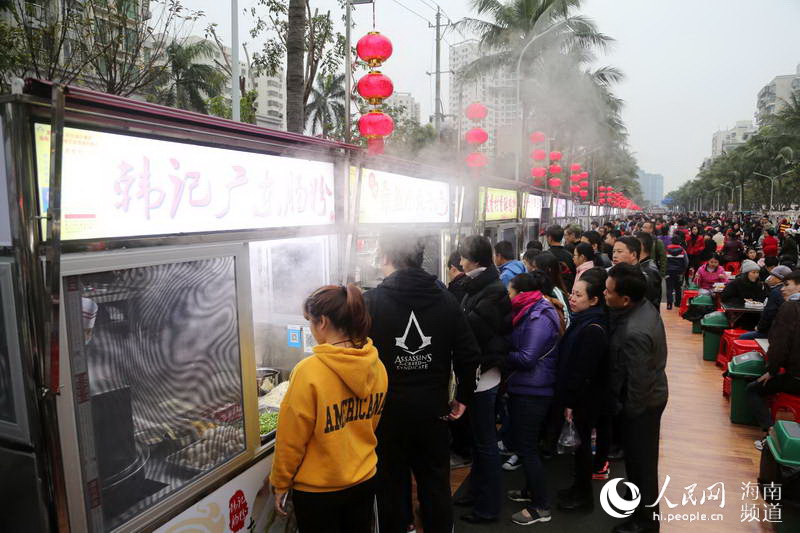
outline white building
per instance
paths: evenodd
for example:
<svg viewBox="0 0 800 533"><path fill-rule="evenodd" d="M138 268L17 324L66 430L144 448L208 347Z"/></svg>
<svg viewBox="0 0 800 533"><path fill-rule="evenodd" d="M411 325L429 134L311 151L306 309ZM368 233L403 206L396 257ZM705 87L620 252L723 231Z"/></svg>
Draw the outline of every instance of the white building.
<svg viewBox="0 0 800 533"><path fill-rule="evenodd" d="M662 174L651 174L640 170L638 173L638 180L642 190L643 198L652 205L656 206L660 206L664 196L664 179Z"/></svg>
<svg viewBox="0 0 800 533"><path fill-rule="evenodd" d="M404 108L403 112L399 118L410 120L416 123L420 123L420 105L410 92L394 92L393 95L386 100L386 104L392 106L400 106Z"/></svg>
<svg viewBox="0 0 800 533"><path fill-rule="evenodd" d="M800 65L798 63L795 74L781 75L776 77L759 91L757 101L757 111L756 118L760 124L766 116L777 113L784 108L786 104L790 99L793 92L800 91Z"/></svg>
<svg viewBox="0 0 800 533"><path fill-rule="evenodd" d="M255 90L257 94L256 125L274 129L286 130L285 110L286 106L285 85L282 71L275 76L257 75L253 72L249 72L247 65L240 60L241 75L245 80L245 91ZM227 58L227 63L218 47L214 45L215 54L213 58L198 58L198 63L217 67L221 65L231 64L231 49L227 46L222 47ZM229 77L223 90L223 94L229 103L231 95L231 81ZM191 44L206 39L195 36L191 36L186 39L186 44Z"/></svg>
<svg viewBox="0 0 800 533"><path fill-rule="evenodd" d="M467 40L450 47L449 69L453 72L450 85L449 104L449 113L452 117L452 122L458 132L459 137L463 139L465 132L474 127L473 123L464 116L464 111L468 105L474 102L480 102L488 108L488 117L479 125L489 133L489 138L482 150L490 157L497 156L498 131L511 127L518 116L512 73L504 69L472 79L463 81L459 79L458 72L480 57L479 41L475 40Z"/></svg>
<svg viewBox="0 0 800 533"><path fill-rule="evenodd" d="M737 121L734 127L726 130L720 130L714 133L712 137L712 145L711 158L714 159L726 152L729 152L739 146L743 145L750 138L757 133L757 127L750 121Z"/></svg>

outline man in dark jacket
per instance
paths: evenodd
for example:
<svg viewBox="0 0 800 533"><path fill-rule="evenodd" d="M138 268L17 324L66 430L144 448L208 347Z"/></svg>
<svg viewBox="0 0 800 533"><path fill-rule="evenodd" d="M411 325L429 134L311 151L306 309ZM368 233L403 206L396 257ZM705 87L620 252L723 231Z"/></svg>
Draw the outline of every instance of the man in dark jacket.
<svg viewBox="0 0 800 533"><path fill-rule="evenodd" d="M667 261L666 248L663 242L655 236L655 226L653 221L645 221L642 226L642 231L651 235L653 239L653 246L650 252L650 255L657 265L662 278L667 277Z"/></svg>
<svg viewBox="0 0 800 533"><path fill-rule="evenodd" d="M621 263L613 267L606 282L605 299L612 312L610 350L610 383L623 434L626 470L629 481L636 485L641 493L641 503L634 513L632 519L614 528L615 533L641 533L659 530L659 523L653 519L654 513L659 513L659 506L655 504L659 496L658 466L661 417L668 399L667 377L665 371L667 352L665 329L659 313L646 301L647 281L638 266Z"/></svg>
<svg viewBox="0 0 800 533"><path fill-rule="evenodd" d="M650 252L654 247L652 234L644 232L639 232L635 234L641 244L640 261L640 266L648 279L648 298L654 305L660 312L660 305L662 298L662 277L658 266L650 255Z"/></svg>
<svg viewBox="0 0 800 533"><path fill-rule="evenodd" d="M651 302L656 309L660 311L661 289L661 281L658 273L656 269L648 264L641 265L639 259L642 252L642 244L640 240L634 237L625 236L617 240L614 245L612 261L615 265L621 263L625 263L639 268L644 275L647 282L647 289L646 296L647 300Z"/></svg>
<svg viewBox="0 0 800 533"><path fill-rule="evenodd" d="M463 302L463 309L480 348L480 376L475 393L469 406L473 437L473 467L468 481L469 494L455 502L460 505L473 507L473 511L463 516L463 520L472 523L486 523L496 521L500 513L502 500L500 460L495 422L497 396L501 379L501 370L509 353L509 343L507 337L511 332L511 303L494 263L491 243L483 236L470 236L463 240L459 249L461 264L469 278L466 288L467 294Z"/></svg>
<svg viewBox="0 0 800 533"><path fill-rule="evenodd" d="M412 471L417 482L423 524L426 531L449 532L453 526L449 473L449 438L447 420L459 418L470 403L476 384L476 374L480 356L478 345L464 314L455 298L437 285L437 279L421 269L425 244L411 237L395 236L382 239L379 251L384 280L378 287L366 293L365 298L372 320L370 335L387 370L389 385L383 416L377 431L378 443L378 501L381 532L404 533L409 523L407 507L401 503L408 500L409 480ZM448 407L448 389L451 365L458 381L455 401Z"/></svg>
<svg viewBox="0 0 800 533"><path fill-rule="evenodd" d="M667 309L671 310L673 306L673 296L674 302L680 305L682 297L682 291L683 279L687 271L689 264L687 251L680 245L681 239L677 235L672 237L671 244L666 247L667 259Z"/></svg>
<svg viewBox="0 0 800 533"><path fill-rule="evenodd" d="M567 290L571 291L576 272L573 255L562 246L562 242L564 238L564 231L560 225L553 225L547 229L546 234L549 250L558 260L563 266L562 274Z"/></svg>
<svg viewBox="0 0 800 533"><path fill-rule="evenodd" d="M772 425L769 407L766 397L779 392L800 395L800 327L800 271L796 271L787 276L782 290L786 300L781 306L769 332L769 348L766 356L767 364L767 372L755 381L747 386L748 399L760 426L766 433ZM756 447L761 449L764 441L756 441ZM781 374L781 369L785 369L785 373Z"/></svg>
<svg viewBox="0 0 800 533"><path fill-rule="evenodd" d="M766 284L770 292L765 306L755 330L743 334L738 338L741 340L751 340L761 338L767 338L770 328L779 309L785 300L782 289L785 285L785 277L792 273L791 268L781 265L773 268L766 279Z"/></svg>

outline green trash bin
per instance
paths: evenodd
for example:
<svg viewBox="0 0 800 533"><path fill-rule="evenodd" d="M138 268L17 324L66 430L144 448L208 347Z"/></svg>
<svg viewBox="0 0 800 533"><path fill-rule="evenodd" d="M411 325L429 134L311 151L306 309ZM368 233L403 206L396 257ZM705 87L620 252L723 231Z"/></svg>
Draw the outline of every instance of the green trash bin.
<svg viewBox="0 0 800 533"><path fill-rule="evenodd" d="M729 328L729 324L727 318L723 312L715 311L704 316L701 321L701 325L703 332L703 359L707 361L715 361L719 350L721 338L724 330Z"/></svg>
<svg viewBox="0 0 800 533"><path fill-rule="evenodd" d="M775 523L775 530L779 533L800 531L800 466L800 425L792 421L778 420L770 431L767 441L767 445L762 452L758 481L762 488L780 487L780 493L773 490L762 492L767 502L780 506L782 512L779 522Z"/></svg>
<svg viewBox="0 0 800 533"><path fill-rule="evenodd" d="M731 378L730 417L732 423L747 425L757 425L756 419L749 406L746 395L746 386L766 372L766 366L762 355L758 352L750 352L734 357L728 366L728 374Z"/></svg>
<svg viewBox="0 0 800 533"><path fill-rule="evenodd" d="M690 309L693 306L714 306L713 300L711 296L706 294L696 296L696 297L690 300L689 305ZM692 322L692 334L700 334L703 332L700 319Z"/></svg>

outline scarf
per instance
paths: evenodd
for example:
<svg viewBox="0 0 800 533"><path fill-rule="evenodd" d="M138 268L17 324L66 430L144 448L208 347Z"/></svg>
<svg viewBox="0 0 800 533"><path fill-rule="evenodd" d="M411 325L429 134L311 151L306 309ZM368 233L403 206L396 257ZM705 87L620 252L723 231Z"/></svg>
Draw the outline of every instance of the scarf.
<svg viewBox="0 0 800 533"><path fill-rule="evenodd" d="M542 298L542 293L539 291L532 291L518 294L511 302L513 318L512 323L515 326L523 319L532 306Z"/></svg>

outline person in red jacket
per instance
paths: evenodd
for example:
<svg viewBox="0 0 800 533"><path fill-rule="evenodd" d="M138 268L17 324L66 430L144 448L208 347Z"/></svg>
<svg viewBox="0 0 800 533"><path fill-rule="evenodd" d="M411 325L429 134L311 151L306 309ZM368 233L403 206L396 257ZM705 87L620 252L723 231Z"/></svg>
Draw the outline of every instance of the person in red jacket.
<svg viewBox="0 0 800 533"><path fill-rule="evenodd" d="M698 226L693 226L691 230L689 238L687 242L687 252L689 256L690 266L695 272L700 265L700 257L705 248L705 241L703 235Z"/></svg>
<svg viewBox="0 0 800 533"><path fill-rule="evenodd" d="M765 232L766 234L763 240L762 245L762 250L765 257L778 257L779 244L778 240L776 236L776 232L774 228L770 228Z"/></svg>

